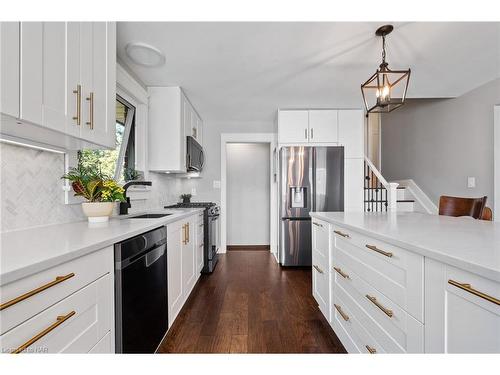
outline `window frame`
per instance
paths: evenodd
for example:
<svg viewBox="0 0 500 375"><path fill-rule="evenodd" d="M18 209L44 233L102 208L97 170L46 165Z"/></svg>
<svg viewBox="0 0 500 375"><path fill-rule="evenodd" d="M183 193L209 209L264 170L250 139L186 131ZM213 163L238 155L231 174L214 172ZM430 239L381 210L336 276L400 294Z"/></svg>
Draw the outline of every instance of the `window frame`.
<svg viewBox="0 0 500 375"><path fill-rule="evenodd" d="M136 108L130 103L126 99L122 98L117 92L116 96L116 100L127 107L127 115L125 121L124 128L124 132L115 170L114 178L116 181L120 181L120 177L123 172L123 167L124 161L128 146L128 143L130 136L131 131L133 127L135 132L134 120ZM134 156L134 163L135 165L135 154ZM136 166L134 165L134 170ZM135 140L135 133L134 138Z"/></svg>

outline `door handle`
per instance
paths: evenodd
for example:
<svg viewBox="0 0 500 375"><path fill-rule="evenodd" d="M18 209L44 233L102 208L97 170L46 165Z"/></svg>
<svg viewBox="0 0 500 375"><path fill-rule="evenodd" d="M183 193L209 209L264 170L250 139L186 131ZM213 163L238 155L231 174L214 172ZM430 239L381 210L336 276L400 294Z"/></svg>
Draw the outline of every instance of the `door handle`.
<svg viewBox="0 0 500 375"><path fill-rule="evenodd" d="M305 138L307 141L308 135L308 131L306 127L305 132Z"/></svg>
<svg viewBox="0 0 500 375"><path fill-rule="evenodd" d="M315 138L314 137L314 132L312 127L311 129L311 139Z"/></svg>
<svg viewBox="0 0 500 375"><path fill-rule="evenodd" d="M90 92L89 97L86 98L86 99L89 103L89 121L86 122L90 129L93 129L94 125L94 93L92 92Z"/></svg>

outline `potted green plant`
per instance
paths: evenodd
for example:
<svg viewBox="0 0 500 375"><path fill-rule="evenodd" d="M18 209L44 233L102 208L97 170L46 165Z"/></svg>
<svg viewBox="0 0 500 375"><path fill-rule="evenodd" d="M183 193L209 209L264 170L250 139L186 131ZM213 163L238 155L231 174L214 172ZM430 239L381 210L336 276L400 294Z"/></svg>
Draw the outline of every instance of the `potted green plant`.
<svg viewBox="0 0 500 375"><path fill-rule="evenodd" d="M192 196L191 194L183 194L179 197L181 197L183 203L190 203L190 200Z"/></svg>
<svg viewBox="0 0 500 375"><path fill-rule="evenodd" d="M98 167L94 166L86 167L80 166L75 168L71 168L69 172L61 177L70 181L75 196L80 196L87 200L81 204L84 214L88 217L88 221L92 223L108 221L113 211L114 202L120 202L125 200L124 195L124 189L113 179L101 173Z"/></svg>

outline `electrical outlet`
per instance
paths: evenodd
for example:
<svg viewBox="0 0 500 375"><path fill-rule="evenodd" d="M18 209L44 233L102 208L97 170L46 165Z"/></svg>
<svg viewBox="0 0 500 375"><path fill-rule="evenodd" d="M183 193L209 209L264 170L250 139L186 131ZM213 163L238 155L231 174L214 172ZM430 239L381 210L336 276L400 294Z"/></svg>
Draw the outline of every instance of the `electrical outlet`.
<svg viewBox="0 0 500 375"><path fill-rule="evenodd" d="M216 189L220 189L221 187L221 181L219 180L214 180L213 183L213 188Z"/></svg>
<svg viewBox="0 0 500 375"><path fill-rule="evenodd" d="M197 194L196 188L193 187L191 190L191 194L192 196L196 196Z"/></svg>
<svg viewBox="0 0 500 375"><path fill-rule="evenodd" d="M476 184L475 177L468 177L467 180L467 187L470 188L475 188L476 186Z"/></svg>

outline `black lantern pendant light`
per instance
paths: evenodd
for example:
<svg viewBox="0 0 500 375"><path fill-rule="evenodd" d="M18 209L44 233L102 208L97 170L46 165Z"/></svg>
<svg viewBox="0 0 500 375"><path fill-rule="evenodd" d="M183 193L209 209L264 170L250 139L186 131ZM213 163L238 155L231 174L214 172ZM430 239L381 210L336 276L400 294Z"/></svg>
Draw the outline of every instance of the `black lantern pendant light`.
<svg viewBox="0 0 500 375"><path fill-rule="evenodd" d="M406 96L411 70L393 70L389 69L388 64L385 59L386 58L385 43L385 37L393 31L393 25L384 25L376 30L376 35L382 37L382 62L377 70L365 83L361 85L361 89L367 113L388 113L398 108L404 104Z"/></svg>

